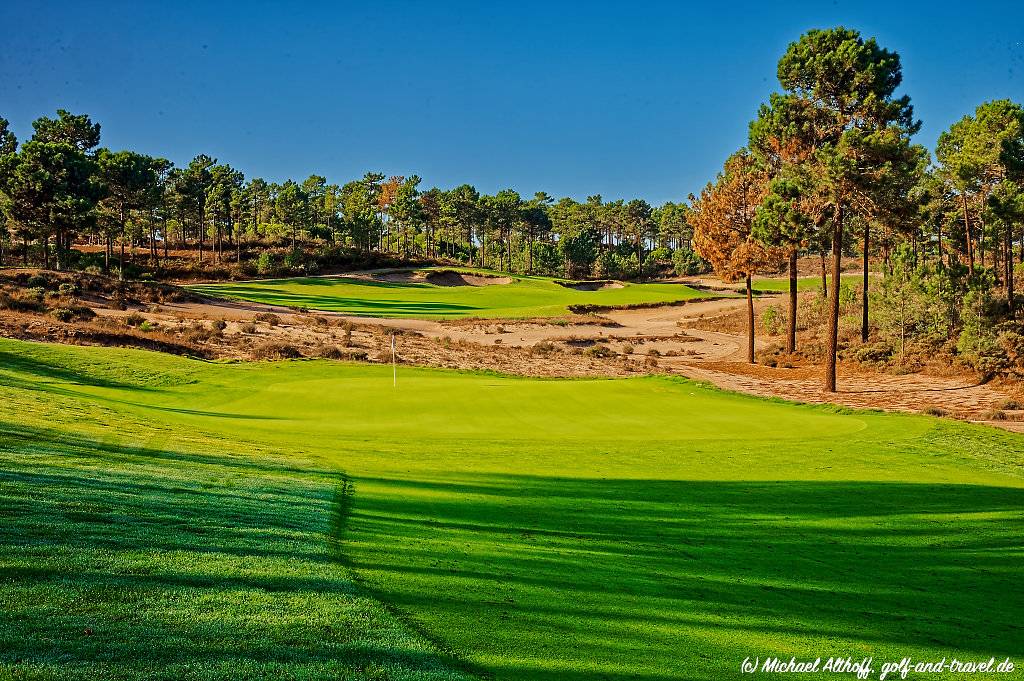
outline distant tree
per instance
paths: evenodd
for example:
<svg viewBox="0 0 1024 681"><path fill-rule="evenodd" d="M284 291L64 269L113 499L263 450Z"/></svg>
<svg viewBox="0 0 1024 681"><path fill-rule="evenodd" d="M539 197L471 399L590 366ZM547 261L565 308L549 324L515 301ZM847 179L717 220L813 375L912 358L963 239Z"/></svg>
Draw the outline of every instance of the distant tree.
<svg viewBox="0 0 1024 681"><path fill-rule="evenodd" d="M797 307L797 258L799 250L807 245L814 228L814 222L800 203L804 192L797 181L781 176L772 181L754 220L752 233L757 240L780 249L788 255L789 267L789 306L786 347L786 352L793 353L796 349Z"/></svg>
<svg viewBox="0 0 1024 681"><path fill-rule="evenodd" d="M527 237L527 273L532 274L534 269L534 247L536 240L545 238L552 228L552 224L549 212L549 206L553 203L553 199L545 192L537 192L532 199L522 206L521 223L525 226Z"/></svg>
<svg viewBox="0 0 1024 681"><path fill-rule="evenodd" d="M693 230L687 219L689 208L685 203L667 202L654 211L653 217L657 225L658 238L661 245L669 245L673 248L684 248L688 250L692 248L692 240Z"/></svg>
<svg viewBox="0 0 1024 681"><path fill-rule="evenodd" d="M110 224L119 238L120 246L119 278L123 278L125 261L126 228L133 211L152 208L158 198L158 165L155 159L132 151L124 151L112 152L106 149L100 149L97 158L99 172L106 189L106 195L100 205L100 211L104 221Z"/></svg>
<svg viewBox="0 0 1024 681"><path fill-rule="evenodd" d="M9 129L9 123L7 119L0 117L0 157L6 156L13 154L17 151L17 138Z"/></svg>
<svg viewBox="0 0 1024 681"><path fill-rule="evenodd" d="M410 252L410 245L416 233L421 229L423 220L422 206L419 199L420 193L418 188L421 178L415 175L403 179L396 188L389 206L389 212L396 231L398 242L398 248L403 255L407 257Z"/></svg>
<svg viewBox="0 0 1024 681"><path fill-rule="evenodd" d="M244 174L225 163L210 167L210 182L206 194L206 203L213 225L214 246L216 255L216 259L219 263L223 257L223 244L225 233L234 238L235 234L235 220L238 215L234 205L239 201L244 183Z"/></svg>
<svg viewBox="0 0 1024 681"><path fill-rule="evenodd" d="M435 186L421 193L419 198L420 210L424 232L424 256L429 257L437 257L437 235L443 224L442 213L443 191Z"/></svg>
<svg viewBox="0 0 1024 681"><path fill-rule="evenodd" d="M94 224L94 209L103 192L102 184L97 180L95 161L77 146L64 141L46 141L34 138L21 146L16 153L10 153L0 156L0 192L4 197L5 212L25 241L25 262L28 262L27 245L28 239L40 239L43 247L44 267L50 266L49 243L52 236L55 241L55 267L62 270L62 254L76 231L88 229Z"/></svg>
<svg viewBox="0 0 1024 681"><path fill-rule="evenodd" d="M797 263L800 250L807 248L816 240L825 217L824 204L814 181L812 158L822 140L821 112L810 102L793 94L783 95L773 92L768 103L761 106L757 117L749 126L749 146L761 170L770 180L767 193L754 225L754 234L762 242L781 249L789 256L789 307L786 352L795 352L797 319ZM823 291L825 286L823 264Z"/></svg>
<svg viewBox="0 0 1024 681"><path fill-rule="evenodd" d="M174 182L175 195L180 213L194 220L198 245L199 262L202 264L206 232L207 202L210 188L213 180L211 168L217 164L216 160L204 154L200 154L193 158L189 165L176 174Z"/></svg>
<svg viewBox="0 0 1024 681"><path fill-rule="evenodd" d="M379 236L381 227L378 210L378 195L383 175L368 172L364 178L347 183L341 188L340 201L346 228L356 245L368 252L372 249Z"/></svg>
<svg viewBox="0 0 1024 681"><path fill-rule="evenodd" d="M391 243L395 234L392 228L392 218L390 209L401 186L405 181L405 176L392 176L380 183L379 190L376 195L377 199L378 214L385 231L382 237L384 242L382 250L390 252L396 250Z"/></svg>
<svg viewBox="0 0 1024 681"><path fill-rule="evenodd" d="M557 235L557 250L562 259L565 276L573 278L590 273L597 258L602 240L602 233L595 219L597 204L589 200L586 204L581 204L566 196L554 203L550 211L553 229Z"/></svg>
<svg viewBox="0 0 1024 681"><path fill-rule="evenodd" d="M101 125L92 122L88 115L74 115L62 109L57 112L57 118L41 117L33 122L33 139L40 142L70 145L82 152L88 152L99 145Z"/></svg>
<svg viewBox="0 0 1024 681"><path fill-rule="evenodd" d="M753 228L756 213L765 193L765 175L759 170L755 160L745 148L730 156L715 183L709 183L698 197L690 195L691 208L690 219L694 229L694 244L696 252L711 264L717 274L726 281L744 280L747 299L748 337L747 360L754 363L754 316L752 290L752 277L759 272L778 267L780 252L766 246L755 238Z"/></svg>
<svg viewBox="0 0 1024 681"><path fill-rule="evenodd" d="M940 135L936 150L936 157L940 164L939 173L958 196L961 207L967 258L972 271L976 260L976 242L983 247L985 226L981 223L989 194L1007 176L1006 151L1024 136L1024 113L1021 106L1009 100L995 100L978 105L973 115L965 116ZM984 249L980 262L984 267Z"/></svg>
<svg viewBox="0 0 1024 681"><path fill-rule="evenodd" d="M647 202L641 199L635 199L628 202L625 207L625 236L633 240L637 262L637 271L639 279L643 280L644 270L644 256L643 247L644 241L652 236L655 232L655 223L652 216L652 208Z"/></svg>
<svg viewBox="0 0 1024 681"><path fill-rule="evenodd" d="M1008 306L1010 317L1015 317L1015 292L1013 250L1014 232L1017 226L1024 224L1024 187L1011 180L1004 180L989 194L988 201L989 212L1003 236L1004 259L1004 273L1006 285Z"/></svg>
<svg viewBox="0 0 1024 681"><path fill-rule="evenodd" d="M309 204L308 197L299 185L292 180L288 180L281 187L277 194L274 209L276 220L286 228L291 238L291 247L293 251L298 249L298 232L307 221Z"/></svg>
<svg viewBox="0 0 1024 681"><path fill-rule="evenodd" d="M445 193L442 199L441 210L442 220L449 231L449 242L452 248L451 255L455 254L454 246L461 240L466 245L471 263L473 259L472 255L475 243L480 237L477 232L482 220L482 211L480 203L480 194L473 185L463 184Z"/></svg>

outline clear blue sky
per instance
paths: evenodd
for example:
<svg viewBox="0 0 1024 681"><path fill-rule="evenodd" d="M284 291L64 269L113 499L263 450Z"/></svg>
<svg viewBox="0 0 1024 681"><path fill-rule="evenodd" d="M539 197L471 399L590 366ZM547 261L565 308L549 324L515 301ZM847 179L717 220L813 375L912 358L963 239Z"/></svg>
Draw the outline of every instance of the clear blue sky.
<svg viewBox="0 0 1024 681"><path fill-rule="evenodd" d="M254 175L277 181L320 173L339 184L374 169L389 174L420 174L426 186L471 183L489 193L508 186L528 195L539 189L560 196L642 197L654 202L683 199L713 175L727 155L745 142L748 121L777 84L774 67L787 44L809 28L841 25L856 28L903 56L904 86L925 126L917 139L931 148L941 130L985 99L1008 97L1024 101L1024 2L762 2L663 3L425 2L293 3L107 3L6 1L0 8L0 110L21 139L35 117L63 108L91 114L102 126L105 147L132 148L183 163L198 153L207 153Z"/></svg>

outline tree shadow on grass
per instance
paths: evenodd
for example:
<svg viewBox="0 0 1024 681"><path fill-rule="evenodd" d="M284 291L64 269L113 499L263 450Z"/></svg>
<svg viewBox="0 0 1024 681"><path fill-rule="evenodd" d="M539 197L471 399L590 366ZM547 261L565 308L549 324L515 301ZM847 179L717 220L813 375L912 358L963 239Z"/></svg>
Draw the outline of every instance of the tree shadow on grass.
<svg viewBox="0 0 1024 681"><path fill-rule="evenodd" d="M0 350L0 369L11 371L41 379L46 379L51 381L96 387L137 391L151 391L155 389L141 383L133 383L97 376L94 366L90 372L80 372L66 365L47 362L29 355Z"/></svg>
<svg viewBox="0 0 1024 681"><path fill-rule="evenodd" d="M98 443L53 431L0 423L0 603L0 677L51 679L94 679L383 678L449 681L466 677L430 644L403 627L377 603L361 595L326 541L339 471L305 472L223 456L201 455Z"/></svg>
<svg viewBox="0 0 1024 681"><path fill-rule="evenodd" d="M897 659L904 654L1012 656L1024 649L1024 594L1018 585L1024 573L1024 489L981 485L794 481L774 482L620 481L485 476L465 484L395 480L360 480L346 542L353 565L376 597L392 604L425 629L499 677L513 679L730 679L746 655L872 655Z"/></svg>

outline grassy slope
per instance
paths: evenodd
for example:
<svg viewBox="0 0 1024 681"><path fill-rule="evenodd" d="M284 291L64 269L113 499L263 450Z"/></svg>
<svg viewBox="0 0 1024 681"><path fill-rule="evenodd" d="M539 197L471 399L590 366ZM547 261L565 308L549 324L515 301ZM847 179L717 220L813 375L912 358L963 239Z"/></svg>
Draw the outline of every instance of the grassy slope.
<svg viewBox="0 0 1024 681"><path fill-rule="evenodd" d="M24 658L35 671L65 664L86 674L96 664L127 677L164 668L213 677L236 666L254 675L305 675L390 664L394 678L446 678L446 659L387 615L376 602L386 602L479 670L510 679L724 678L749 654L887 656L1012 655L1022 650L1021 596L1024 447L1019 436L925 417L843 412L740 397L671 379L543 381L417 369L401 369L396 392L388 368L320 362L222 366L131 351L40 346L0 340L0 505L14 510L0 534L0 664ZM342 470L354 479L355 495L339 493ZM355 591L347 569L359 575L361 588Z"/></svg>
<svg viewBox="0 0 1024 681"><path fill-rule="evenodd" d="M398 283L351 278L313 277L193 286L194 291L262 303L331 311L368 316L438 318L520 318L564 315L568 306L581 304L618 305L685 300L706 295L691 288L677 284L625 284L624 288L593 291L580 291L562 286L545 277L516 277L511 284L503 285L446 287L423 283Z"/></svg>

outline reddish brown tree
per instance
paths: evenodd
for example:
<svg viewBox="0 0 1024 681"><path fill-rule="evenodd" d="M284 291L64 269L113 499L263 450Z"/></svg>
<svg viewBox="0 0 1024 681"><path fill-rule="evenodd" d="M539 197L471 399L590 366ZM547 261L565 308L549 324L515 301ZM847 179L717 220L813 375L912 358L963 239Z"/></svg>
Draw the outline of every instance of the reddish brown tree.
<svg viewBox="0 0 1024 681"><path fill-rule="evenodd" d="M709 183L698 198L691 195L692 210L689 217L694 231L693 241L696 252L711 264L717 275L727 282L744 280L746 289L748 338L747 358L749 363L754 363L754 315L752 289L752 276L760 272L779 269L783 255L782 250L769 247L753 237L752 230L755 214L766 193L766 177L746 148L731 155L714 183Z"/></svg>

